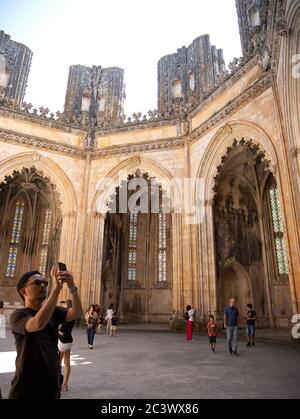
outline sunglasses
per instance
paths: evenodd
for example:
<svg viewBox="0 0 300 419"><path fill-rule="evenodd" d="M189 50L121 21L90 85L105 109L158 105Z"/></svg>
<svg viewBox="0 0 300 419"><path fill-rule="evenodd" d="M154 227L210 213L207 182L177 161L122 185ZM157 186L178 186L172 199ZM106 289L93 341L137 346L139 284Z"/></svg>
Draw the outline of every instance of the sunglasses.
<svg viewBox="0 0 300 419"><path fill-rule="evenodd" d="M33 285L37 286L41 286L43 284L46 288L48 285L48 281L44 280L37 279L35 280L30 284L26 285L29 286Z"/></svg>

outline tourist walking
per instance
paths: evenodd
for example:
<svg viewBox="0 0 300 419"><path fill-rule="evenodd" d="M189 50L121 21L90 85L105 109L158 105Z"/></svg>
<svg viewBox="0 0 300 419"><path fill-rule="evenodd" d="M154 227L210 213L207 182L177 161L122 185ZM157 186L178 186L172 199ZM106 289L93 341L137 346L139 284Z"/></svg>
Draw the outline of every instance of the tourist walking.
<svg viewBox="0 0 300 419"><path fill-rule="evenodd" d="M61 388L62 391L68 391L68 384L71 371L71 364L70 359L73 340L72 335L72 330L75 324L75 320L71 322L66 322L62 323L59 327L59 337L58 348L60 352L60 366L64 361L64 367L63 382ZM72 308L72 301L68 299L65 303L65 308L69 309Z"/></svg>
<svg viewBox="0 0 300 419"><path fill-rule="evenodd" d="M256 318L256 313L253 309L253 308L252 304L248 304L246 307L247 311L247 318L246 331L246 335L248 338L247 348L248 347L255 346L255 327L257 316ZM252 339L252 343L251 341Z"/></svg>
<svg viewBox="0 0 300 419"><path fill-rule="evenodd" d="M95 310L95 306L91 304L85 316L86 324L87 335L88 343L88 347L93 350L94 337L96 332L96 328L98 323L98 315L96 311Z"/></svg>
<svg viewBox="0 0 300 419"><path fill-rule="evenodd" d="M188 306L187 304L186 309L185 317L186 321L186 338L188 341L192 341L193 339L193 331L194 315L194 311L195 313L194 305L192 308L189 304Z"/></svg>
<svg viewBox="0 0 300 419"><path fill-rule="evenodd" d="M116 312L114 312L111 320L111 336L114 337L116 336L117 326L117 316Z"/></svg>
<svg viewBox="0 0 300 419"><path fill-rule="evenodd" d="M226 330L227 336L228 347L230 354L234 353L237 357L238 355L238 328L239 314L238 310L235 306L235 300L236 299L232 298L229 301L229 306L224 308L224 326Z"/></svg>
<svg viewBox="0 0 300 419"><path fill-rule="evenodd" d="M112 303L107 310L105 320L107 321L106 332L108 334L110 333L111 329L111 322L114 312L114 304Z"/></svg>
<svg viewBox="0 0 300 419"><path fill-rule="evenodd" d="M215 323L215 319L213 315L210 315L208 324L207 325L208 334L209 338L209 344L210 342L212 352L215 353L216 346L217 332L217 324Z"/></svg>

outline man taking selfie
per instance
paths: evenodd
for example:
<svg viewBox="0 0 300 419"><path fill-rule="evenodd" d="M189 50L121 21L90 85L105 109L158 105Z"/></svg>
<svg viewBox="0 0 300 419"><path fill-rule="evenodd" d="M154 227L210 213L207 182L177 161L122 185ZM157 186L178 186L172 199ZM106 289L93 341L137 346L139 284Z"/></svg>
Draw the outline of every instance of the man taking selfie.
<svg viewBox="0 0 300 419"><path fill-rule="evenodd" d="M60 398L60 371L57 345L58 341L58 328L61 323L73 321L81 317L83 313L80 298L72 276L68 271L63 272L54 267L51 269L52 289L47 298L47 289L48 283L38 271L26 272L20 279L17 285L18 293L24 301L24 308L15 310L10 317L11 328L14 335L17 353L16 364L16 370L9 396L10 399L55 399ZM65 282L71 294L72 308L68 309L56 307L58 296Z"/></svg>

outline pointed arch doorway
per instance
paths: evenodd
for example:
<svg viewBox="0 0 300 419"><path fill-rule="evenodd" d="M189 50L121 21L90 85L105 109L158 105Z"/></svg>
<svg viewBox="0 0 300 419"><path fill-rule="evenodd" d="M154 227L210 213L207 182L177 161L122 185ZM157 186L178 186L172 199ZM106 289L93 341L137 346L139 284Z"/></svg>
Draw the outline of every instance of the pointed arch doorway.
<svg viewBox="0 0 300 419"><path fill-rule="evenodd" d="M172 219L171 214L162 212L162 203L163 191L160 185L146 173L137 170L134 174L128 176L127 180L123 181L111 198L110 209L105 218L102 258L100 304L103 312L113 302L120 318L123 322L168 322L172 313ZM139 183L140 179L146 183L148 203L146 212L139 211L135 212L129 205L132 194L137 191L130 188L130 181ZM128 193L128 203L126 200L126 210L121 211L120 201L124 188ZM154 213L152 204L153 200L153 184L159 192L159 198ZM141 204L141 197L137 202Z"/></svg>
<svg viewBox="0 0 300 419"><path fill-rule="evenodd" d="M241 318L246 314L245 309L246 305L253 302L253 290L250 277L246 270L238 262L228 260L225 264L221 272L219 284L219 288L218 292L219 298L219 307L225 307L228 303L230 298L236 298L236 305L239 310Z"/></svg>
<svg viewBox="0 0 300 419"><path fill-rule="evenodd" d="M44 174L33 166L28 168L24 167L19 171L15 171L10 175L5 177L4 181L0 184L0 281L2 298L12 304L20 300L15 287L19 278L25 271L38 270L47 277L51 267L58 258L62 224L61 202L56 187Z"/></svg>
<svg viewBox="0 0 300 419"><path fill-rule="evenodd" d="M269 162L265 157L265 152L256 144L249 140L234 141L231 147L227 148L227 153L222 159L222 163L218 168L218 174L215 179L214 215L214 229L217 275L217 297L218 311L221 317L230 297L236 297L242 316L245 312L245 305L252 303L257 313L259 327L267 327L287 323L292 311L289 283L289 266L283 220L280 202L280 192L275 178L269 167Z"/></svg>

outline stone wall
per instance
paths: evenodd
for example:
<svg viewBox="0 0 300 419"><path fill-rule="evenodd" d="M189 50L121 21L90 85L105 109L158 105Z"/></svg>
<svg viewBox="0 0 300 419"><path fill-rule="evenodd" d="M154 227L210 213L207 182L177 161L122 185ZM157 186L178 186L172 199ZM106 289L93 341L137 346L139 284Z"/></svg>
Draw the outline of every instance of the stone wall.
<svg viewBox="0 0 300 419"><path fill-rule="evenodd" d="M269 4L269 0L236 0L236 5L241 38L242 50L244 55L254 53L252 52L266 43L266 38Z"/></svg>
<svg viewBox="0 0 300 419"><path fill-rule="evenodd" d="M23 100L24 96L31 64L32 56L31 50L27 47L10 39L10 36L1 30L0 33L0 96L10 98L16 101L16 103L21 104Z"/></svg>
<svg viewBox="0 0 300 419"><path fill-rule="evenodd" d="M178 49L177 53L165 56L158 61L158 109L161 114L172 112L174 106L179 105L183 102L189 102L204 97L206 92L215 84L220 76L225 70L225 64L223 54L223 50L218 50L215 46L211 46L210 39L208 35L197 37L190 46Z"/></svg>

